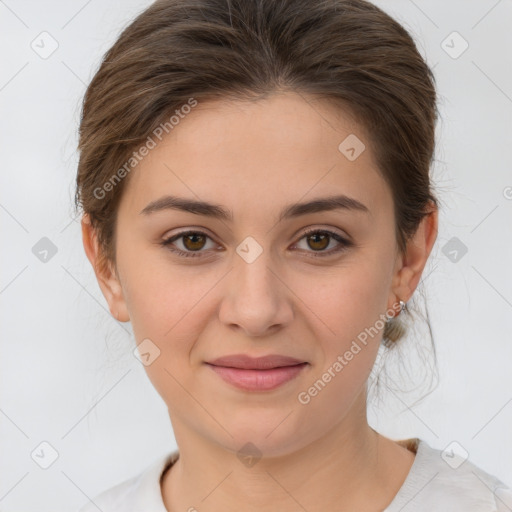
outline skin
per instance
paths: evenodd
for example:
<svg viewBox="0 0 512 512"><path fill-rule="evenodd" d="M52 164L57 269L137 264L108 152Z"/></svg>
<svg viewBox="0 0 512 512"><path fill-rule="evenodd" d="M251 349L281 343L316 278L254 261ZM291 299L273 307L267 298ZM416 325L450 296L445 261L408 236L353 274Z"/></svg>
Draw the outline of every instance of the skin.
<svg viewBox="0 0 512 512"><path fill-rule="evenodd" d="M131 321L137 343L148 337L161 353L146 369L149 378L166 403L181 456L165 475L161 485L164 504L169 511L219 511L297 511L301 506L310 512L330 510L371 511L385 509L401 487L414 460L413 453L369 427L366 414L366 385L382 336L382 330L307 404L301 404L296 397L311 386L348 349L359 333L372 326L401 299L406 302L413 295L437 235L438 214L433 204L403 255L397 252L391 191L379 173L365 130L348 115L323 100L282 91L257 102L218 100L198 104L142 161L130 176L118 209L116 268L101 266L101 251L86 215L82 222L84 247L113 316L123 322ZM289 355L310 363L296 378L272 391L254 392L235 389L203 363L233 353ZM233 213L233 222L171 209L147 215L139 214L151 201L168 194L219 204ZM342 209L312 213L277 223L279 213L287 205L333 195L341 192L365 204L371 213ZM209 235L194 245L179 237L173 246L184 251L199 247L202 257L179 257L158 243L185 229L196 229ZM351 240L354 245L327 256L313 256L335 250L340 243L333 239L325 247L303 234L305 228L329 229ZM357 159L350 162L337 147L352 132L367 146ZM264 251L250 264L236 253L236 248L247 236L253 237ZM236 452L249 441L260 450L262 457L251 468L241 463Z"/></svg>

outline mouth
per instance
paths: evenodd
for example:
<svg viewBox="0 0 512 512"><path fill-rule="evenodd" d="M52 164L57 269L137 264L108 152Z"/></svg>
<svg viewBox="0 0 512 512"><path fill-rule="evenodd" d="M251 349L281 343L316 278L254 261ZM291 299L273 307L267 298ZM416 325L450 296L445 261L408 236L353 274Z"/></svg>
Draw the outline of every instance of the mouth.
<svg viewBox="0 0 512 512"><path fill-rule="evenodd" d="M295 358L279 355L273 355L256 358L250 357L244 354L237 354L216 359L205 363L226 382L240 389L248 391L269 391L278 388L298 376L310 363Z"/></svg>

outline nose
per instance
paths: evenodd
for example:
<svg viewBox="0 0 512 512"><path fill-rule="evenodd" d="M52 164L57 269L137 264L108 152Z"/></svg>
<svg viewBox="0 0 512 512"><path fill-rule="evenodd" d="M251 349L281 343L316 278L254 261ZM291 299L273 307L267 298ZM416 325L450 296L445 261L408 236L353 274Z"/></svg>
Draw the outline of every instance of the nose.
<svg viewBox="0 0 512 512"><path fill-rule="evenodd" d="M261 337L274 332L289 324L293 318L293 310L292 293L286 285L284 276L277 270L272 269L272 261L266 250L254 261L249 263L237 254L234 255L234 267L226 277L223 298L219 312L219 319L231 329L243 331L248 337Z"/></svg>

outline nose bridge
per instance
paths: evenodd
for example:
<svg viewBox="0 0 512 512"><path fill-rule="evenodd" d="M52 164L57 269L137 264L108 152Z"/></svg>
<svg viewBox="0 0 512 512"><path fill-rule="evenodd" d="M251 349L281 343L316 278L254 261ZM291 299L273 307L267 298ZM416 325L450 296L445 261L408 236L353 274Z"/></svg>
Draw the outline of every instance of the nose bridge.
<svg viewBox="0 0 512 512"><path fill-rule="evenodd" d="M238 298L242 303L244 299L251 300L265 297L272 300L276 290L275 276L272 270L272 262L267 250L258 256L254 261L248 262L239 256L235 266L235 273L234 278L237 282L235 288L235 290L240 292Z"/></svg>
<svg viewBox="0 0 512 512"><path fill-rule="evenodd" d="M242 243L234 257L234 269L229 274L228 288L220 312L221 319L225 324L237 325L251 335L261 335L277 324L284 324L291 319L291 306L288 300L285 288L276 275L270 251L264 249L254 258L245 257L255 249L249 246L249 250L243 253L243 248L248 249Z"/></svg>

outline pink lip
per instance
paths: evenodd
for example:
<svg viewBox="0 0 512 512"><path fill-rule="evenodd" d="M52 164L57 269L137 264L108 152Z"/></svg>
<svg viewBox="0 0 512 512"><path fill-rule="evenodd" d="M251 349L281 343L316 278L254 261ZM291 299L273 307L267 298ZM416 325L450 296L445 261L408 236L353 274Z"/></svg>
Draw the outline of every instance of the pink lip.
<svg viewBox="0 0 512 512"><path fill-rule="evenodd" d="M253 358L244 354L238 354L219 358L207 363L223 380L241 389L255 391L261 391L274 389L296 377L308 363L288 356L274 355L265 356L257 358Z"/></svg>

